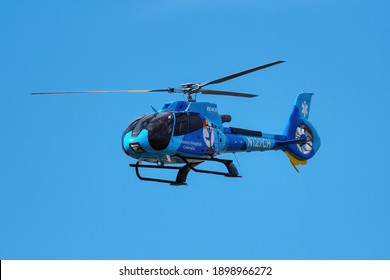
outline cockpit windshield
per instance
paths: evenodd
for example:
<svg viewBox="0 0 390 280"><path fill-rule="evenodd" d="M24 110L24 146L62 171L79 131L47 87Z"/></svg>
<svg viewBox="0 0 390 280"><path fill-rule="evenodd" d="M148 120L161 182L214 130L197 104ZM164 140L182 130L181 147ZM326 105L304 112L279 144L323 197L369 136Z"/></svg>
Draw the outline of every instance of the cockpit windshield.
<svg viewBox="0 0 390 280"><path fill-rule="evenodd" d="M132 138L137 137L141 132L144 129L148 130L148 144L155 150L162 150L168 147L172 135L177 136L188 134L203 128L203 120L198 114L183 112L162 112L158 113L145 115L138 118L129 125L124 134L132 131ZM174 115L175 113L176 124L174 128Z"/></svg>
<svg viewBox="0 0 390 280"><path fill-rule="evenodd" d="M148 141L152 148L156 150L161 150L165 149L168 145L171 137L173 126L173 117L172 113L168 112L161 112L163 113L158 113L146 115L142 116L131 123L126 130L125 133L132 131L132 139L138 136L140 132L144 129L148 129Z"/></svg>
<svg viewBox="0 0 390 280"><path fill-rule="evenodd" d="M149 124L150 120L154 119L153 118L153 115L145 115L135 123L134 128L132 130L132 136L133 138L139 135L139 134L142 130L143 129Z"/></svg>
<svg viewBox="0 0 390 280"><path fill-rule="evenodd" d="M149 120L145 127L149 131L148 135L149 143L153 149L157 150L161 150L165 149L168 145L172 134L173 122L173 117L172 113L168 112L164 112L162 113L156 114Z"/></svg>

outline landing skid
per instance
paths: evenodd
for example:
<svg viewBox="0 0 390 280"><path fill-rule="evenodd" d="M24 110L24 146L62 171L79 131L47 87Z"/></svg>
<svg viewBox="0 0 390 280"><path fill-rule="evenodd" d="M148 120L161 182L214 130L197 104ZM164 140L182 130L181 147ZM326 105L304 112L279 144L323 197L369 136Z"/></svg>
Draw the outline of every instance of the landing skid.
<svg viewBox="0 0 390 280"><path fill-rule="evenodd" d="M204 159L205 158L199 159L200 158L183 157L179 155L174 156L181 159L184 163L184 165L180 167L176 166L162 166L156 165L140 164L138 161L134 164L129 164L130 167L134 167L137 176L140 180L156 182L167 183L173 185L173 186L186 185L186 180L188 174L191 170L198 173L203 173L207 174L220 175L228 177L240 177L236 168L232 160L218 159L214 158ZM141 176L139 170L141 168L146 168L178 170L177 176L175 181L156 178L145 177ZM227 172L223 172L208 170L198 169L195 167L205 161L218 162L224 164L227 169ZM189 162L189 160L201 160L198 162Z"/></svg>

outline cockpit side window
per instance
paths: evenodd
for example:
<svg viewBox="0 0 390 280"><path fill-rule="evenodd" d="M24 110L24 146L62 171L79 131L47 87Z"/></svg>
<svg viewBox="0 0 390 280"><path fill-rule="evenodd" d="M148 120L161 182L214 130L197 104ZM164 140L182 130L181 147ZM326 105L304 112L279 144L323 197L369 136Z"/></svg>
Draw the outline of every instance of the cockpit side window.
<svg viewBox="0 0 390 280"><path fill-rule="evenodd" d="M177 136L186 134L188 131L188 118L186 113L176 113L175 115L176 117L176 121L174 133L174 136Z"/></svg>
<svg viewBox="0 0 390 280"><path fill-rule="evenodd" d="M203 123L202 118L198 115L194 114L190 114L189 117L189 130L188 132L190 133L202 128L203 128Z"/></svg>

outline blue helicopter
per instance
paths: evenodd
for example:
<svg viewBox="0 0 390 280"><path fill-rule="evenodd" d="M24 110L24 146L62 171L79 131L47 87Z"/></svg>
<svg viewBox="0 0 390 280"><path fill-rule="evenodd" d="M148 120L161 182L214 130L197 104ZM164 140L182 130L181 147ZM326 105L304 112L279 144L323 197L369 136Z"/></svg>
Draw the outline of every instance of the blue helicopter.
<svg viewBox="0 0 390 280"><path fill-rule="evenodd" d="M283 134L270 134L255 130L233 127L227 127L223 124L231 121L231 115L218 114L217 104L206 102L196 102L197 93L251 98L258 95L245 93L203 89L208 85L221 83L250 73L276 65L285 61L277 61L256 67L204 83L190 83L182 84L180 88L171 88L148 90L103 90L83 91L35 92L32 94L102 93L111 92L158 92L181 93L186 97L184 101L177 101L165 103L160 110L153 109L153 113L144 115L137 118L127 127L122 136L122 149L129 156L136 159L136 163L128 165L135 169L137 177L141 180L165 183L173 185L186 185L187 177L190 171L230 177L241 177L238 172L232 160L218 158L219 155L226 153L278 150L285 152L294 168L298 171L297 166L306 164L308 159L314 156L320 146L320 138L315 128L308 120L311 103L312 93L300 93L297 97ZM165 169L177 170L176 180L169 180L142 176L139 171L144 168ZM226 172L200 169L196 166L209 161L220 163L226 167Z"/></svg>

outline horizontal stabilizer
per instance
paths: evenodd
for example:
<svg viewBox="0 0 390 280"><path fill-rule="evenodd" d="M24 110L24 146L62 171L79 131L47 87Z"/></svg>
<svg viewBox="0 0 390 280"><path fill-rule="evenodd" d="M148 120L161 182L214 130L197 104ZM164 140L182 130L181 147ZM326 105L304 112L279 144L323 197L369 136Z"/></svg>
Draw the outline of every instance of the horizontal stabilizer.
<svg viewBox="0 0 390 280"><path fill-rule="evenodd" d="M307 164L307 160L300 160L295 157L292 155L287 151L285 151L285 152L289 159L291 164L292 164L295 170L299 173L299 171L297 167L299 165L305 165Z"/></svg>

